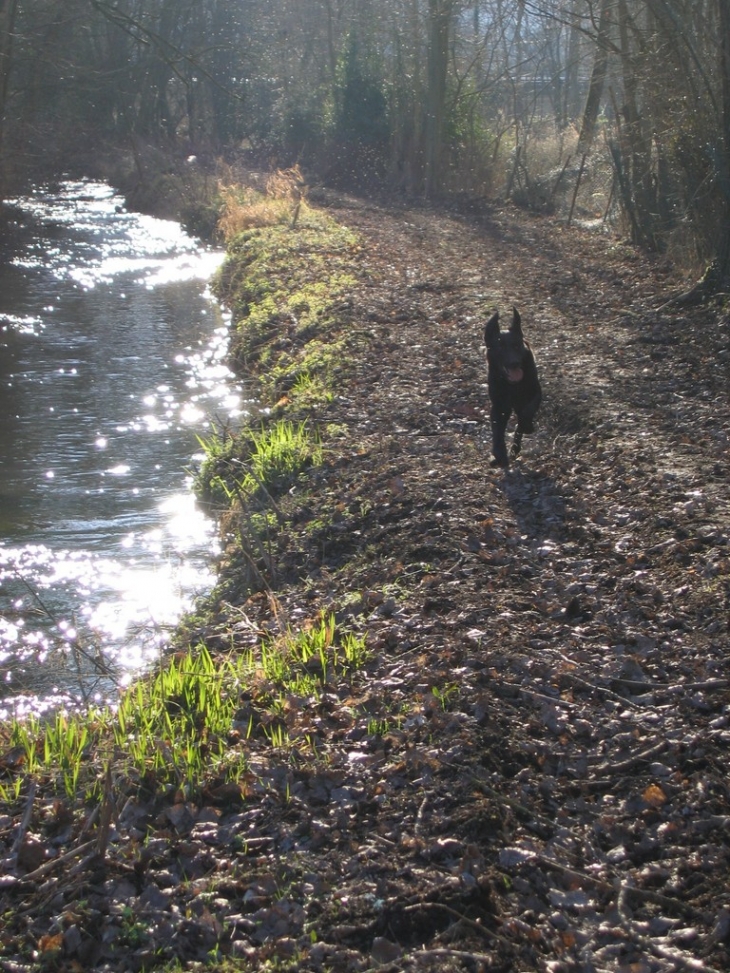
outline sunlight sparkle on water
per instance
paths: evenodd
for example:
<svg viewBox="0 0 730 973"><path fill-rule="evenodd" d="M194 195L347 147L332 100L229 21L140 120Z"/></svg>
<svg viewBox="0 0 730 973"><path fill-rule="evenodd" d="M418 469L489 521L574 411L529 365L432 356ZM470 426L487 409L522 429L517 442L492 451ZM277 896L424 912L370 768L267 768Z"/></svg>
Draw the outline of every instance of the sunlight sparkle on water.
<svg viewBox="0 0 730 973"><path fill-rule="evenodd" d="M0 322L3 326L3 330L9 329L23 335L35 335L40 333L46 327L42 319L34 316L18 316L4 313L0 315Z"/></svg>
<svg viewBox="0 0 730 973"><path fill-rule="evenodd" d="M123 276L129 276L151 289L165 284L194 279L208 280L223 260L223 253L201 250L198 243L176 222L128 212L124 208L124 200L108 186L100 183L65 181L59 195L43 194L9 200L12 204L30 212L42 224L73 226L77 239L76 252L68 253L59 247L44 245L14 258L13 265L30 270L45 266L59 279L71 279L85 291Z"/></svg>
<svg viewBox="0 0 730 973"><path fill-rule="evenodd" d="M177 281L195 279L205 280L211 277L219 267L222 261L221 255L213 252L201 252L160 263L157 269L151 267L145 281L147 287L152 288Z"/></svg>
<svg viewBox="0 0 730 973"><path fill-rule="evenodd" d="M144 428L150 433L154 433L166 430L170 428L170 422L164 422L157 417L151 414L149 414L141 417L141 422L132 425L133 429L140 431Z"/></svg>
<svg viewBox="0 0 730 973"><path fill-rule="evenodd" d="M200 544L207 542L212 544L215 535L212 525L199 508L192 493L181 493L170 496L160 503L159 509L166 522L166 529L174 542L186 541L185 548L191 543Z"/></svg>
<svg viewBox="0 0 730 973"><path fill-rule="evenodd" d="M13 274L28 268L28 284L39 287L28 312L0 315L4 341L24 337L30 366L7 375L10 386L33 381L31 402L39 401L43 428L52 431L52 452L39 450L41 468L33 467L32 489L39 488L39 498L13 538L0 541L0 581L3 597L0 618L0 659L12 677L13 697L6 694L1 706L38 713L57 704L80 701L74 674L64 670L74 640L92 647L112 665L132 674L153 661L183 612L216 581L209 562L218 550L215 528L197 508L189 483L180 483L196 445L189 428L207 429L213 414L226 423L244 410L239 395L231 390L226 358L231 321L216 308L197 307L198 288L177 288L177 282L210 279L225 255L205 250L176 223L126 212L124 200L103 184L70 181L14 202L37 222L38 232L13 262ZM181 456L167 448L187 437L190 451ZM112 694L117 675L105 675L102 692ZM90 692L96 692L99 672L79 672L79 678L91 676ZM180 493L164 496L165 484ZM103 399L107 385L117 397ZM81 433L74 439L73 416ZM26 543L32 537L49 543Z"/></svg>
<svg viewBox="0 0 730 973"><path fill-rule="evenodd" d="M182 563L161 560L155 568L128 566L120 568L119 564L107 563L108 572L101 577L104 587L113 590L113 594L95 607L87 619L93 629L106 633L116 643L114 660L123 670L136 671L154 658L154 648L164 644L169 627L175 624L184 610L190 605L190 591L206 591L215 580L211 572ZM129 632L138 633L138 637L129 637ZM183 595L183 590L187 590L188 596Z"/></svg>
<svg viewBox="0 0 730 973"><path fill-rule="evenodd" d="M197 425L205 419L205 413L200 409L195 406L193 402L188 402L183 405L180 414L180 418L183 423L187 425Z"/></svg>

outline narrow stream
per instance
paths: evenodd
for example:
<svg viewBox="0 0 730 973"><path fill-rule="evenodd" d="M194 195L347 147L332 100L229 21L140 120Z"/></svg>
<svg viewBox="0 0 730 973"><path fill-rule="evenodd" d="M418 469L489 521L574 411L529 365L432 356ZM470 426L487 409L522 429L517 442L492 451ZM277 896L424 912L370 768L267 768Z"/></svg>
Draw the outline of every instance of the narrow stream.
<svg viewBox="0 0 730 973"><path fill-rule="evenodd" d="M175 223L125 211L123 200L103 183L69 182L10 201L14 218L0 268L0 716L104 698L156 657L172 626L197 595L211 587L214 528L195 507L189 471L200 448L196 436L209 436L211 423L230 424L243 408L224 363L227 325L206 287L223 254L203 248Z"/></svg>

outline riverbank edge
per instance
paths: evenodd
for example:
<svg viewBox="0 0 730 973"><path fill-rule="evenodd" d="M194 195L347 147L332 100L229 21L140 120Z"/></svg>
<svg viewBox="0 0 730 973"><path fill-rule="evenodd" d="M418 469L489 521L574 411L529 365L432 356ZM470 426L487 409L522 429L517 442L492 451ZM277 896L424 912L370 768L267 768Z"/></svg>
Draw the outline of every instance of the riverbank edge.
<svg viewBox="0 0 730 973"><path fill-rule="evenodd" d="M303 553L310 518L316 520L316 530L328 529L326 512L318 507L320 487L351 447L337 407L346 394L367 334L356 326L354 291L359 286L361 242L355 233L309 205L302 208L293 227L285 205L282 217L274 225L246 229L229 240L226 259L211 285L215 297L232 313L228 362L256 405L240 430L211 426L211 438L204 443L206 458L197 474L196 493L218 520L224 545L217 588L208 600L217 616L223 598L242 603L264 592L273 600L308 584L307 573L287 566L291 546ZM272 447L269 439L278 437L277 430L288 430L287 442ZM267 466L266 452L280 451ZM333 607L320 605L320 613Z"/></svg>
<svg viewBox="0 0 730 973"><path fill-rule="evenodd" d="M276 596L292 592L303 579L274 568L274 558L262 548L271 544L269 516L276 527L279 565L284 562L283 546L293 538L283 527L287 518L304 523L301 511L317 504L316 489L326 467L337 465L344 432L336 423L336 400L346 385L362 335L352 330L350 287L354 286L360 244L356 234L306 204L294 228L287 204L273 212L273 222L237 234L227 243L225 264L210 283L215 296L231 314L228 361L250 400L252 411L237 430L211 423L210 437L200 437L206 457L195 478L198 500L219 525L224 546L213 591L181 620L158 667L134 681L148 690L168 661L212 643L213 657L223 643L229 651L234 643L221 634L222 617L264 592L272 605L272 624L262 624L260 635L282 627L282 604ZM242 507L242 471L250 467L256 440L266 439L267 428L298 427L306 441L301 463L268 483L259 482ZM21 738L14 720L3 725L2 736L17 750L45 743L47 759L39 780L41 789L72 800L63 770L76 759L69 752L73 745L44 740L46 723L33 719ZM88 783L107 767L109 748L88 737L83 755L104 754L97 767L87 759L86 772L74 777L74 785L88 797ZM59 714L63 726L85 727L95 735L108 729L108 723L99 726L99 711L93 707L88 713ZM338 610L332 601L310 613L306 628ZM186 779L186 793L204 788L203 778L194 786ZM20 754L15 770L27 767L26 758ZM261 516L251 515L250 504L261 508ZM122 695L134 697L134 686ZM184 206L177 194L178 214Z"/></svg>
<svg viewBox="0 0 730 973"><path fill-rule="evenodd" d="M292 616L304 632L323 624L337 651L359 637L356 626L342 622L353 617L352 597L345 583L341 598L332 594L315 606L306 590L310 579L296 566L311 538L316 560L322 532L332 529L319 505L318 489L341 458L344 433L337 423L337 401L346 386L365 332L354 327L352 288L358 285L361 244L356 234L307 204L299 208L295 227L287 204L272 208L274 222L232 235L225 262L210 284L217 299L231 312L229 362L252 401L252 413L238 430L211 425L210 437L201 443L208 455L197 474L196 489L201 503L219 525L223 544L215 588L179 622L159 663L125 690L116 709L57 713L53 720L8 721L0 726L0 741L6 750L0 766L14 777L12 787L0 780L0 806L13 815L23 806L30 815L35 803L62 801L83 821L90 805L109 803L111 794L102 782L113 772L120 787L114 802L143 788L147 800L158 805L201 796L210 781L234 777L241 765L237 730L228 769L226 752L230 739L218 739L212 747L207 705L187 699L189 726L198 723L207 753L218 755L205 772L197 754L189 761L184 752L190 743L187 732L179 739L151 715L171 691L168 677L184 655L193 685L214 678L222 694L234 693L224 683L230 657L238 651L260 656L258 642L280 636L296 641ZM301 431L299 460L274 473L270 482L259 481L245 501L241 485L258 443L266 442L267 430L287 427ZM254 605L262 608L250 639L237 640L237 620ZM257 727L277 721L266 693L257 694ZM135 757L124 753L124 737L139 739L145 733L154 740ZM322 683L330 687L353 668L351 659L346 664L329 666ZM170 769L146 774L145 761L154 764L154 748L166 751ZM261 665L252 657L247 666L253 678ZM311 532L308 519L316 509L316 529ZM206 661L199 671L194 660L202 652ZM263 733L258 743L268 749L271 740ZM307 603L306 613L294 605Z"/></svg>
<svg viewBox="0 0 730 973"><path fill-rule="evenodd" d="M136 858L143 833L119 813L132 804L151 818L176 818L184 807L236 809L252 800L286 799L293 761L302 775L326 768L326 738L314 745L304 707L317 706L323 695L346 698L371 654L360 615L383 601L382 596L355 590L345 557L321 597L313 592L311 565L319 560L325 534L337 536L342 512L330 504L325 485L353 447L338 414L368 332L355 324L353 291L363 283L358 235L306 204L293 227L286 205L274 225L251 228L228 241L226 261L211 284L217 298L231 312L230 363L258 406L239 430L212 428L196 487L201 501L219 523L224 546L215 589L179 624L158 667L126 689L116 710L58 713L54 721L4 724L0 729L3 747L0 810L16 828L2 905L13 909L16 892L30 902L49 885L38 881L61 861L74 860L81 871L92 861L115 872L120 859ZM268 430L289 427L303 432L307 444L301 461L265 483L259 478L244 500L243 474ZM4 931L5 955L46 962L74 954L64 939L45 931L34 947L14 920ZM46 904L33 906L39 923L54 924ZM273 649L278 661L273 675L262 656ZM210 701L213 694L232 703L224 712ZM293 705L305 717L300 721L282 711ZM52 881L62 897L66 879L57 875ZM66 829L59 844L56 827L62 818ZM108 861L111 840L114 864Z"/></svg>

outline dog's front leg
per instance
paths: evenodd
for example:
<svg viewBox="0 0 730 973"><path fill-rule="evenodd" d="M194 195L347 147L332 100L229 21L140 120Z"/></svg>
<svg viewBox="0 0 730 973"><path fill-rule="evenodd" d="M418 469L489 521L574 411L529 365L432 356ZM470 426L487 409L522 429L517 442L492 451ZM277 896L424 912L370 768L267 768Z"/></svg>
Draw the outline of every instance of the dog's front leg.
<svg viewBox="0 0 730 973"><path fill-rule="evenodd" d="M534 432L534 415L535 409L532 413L528 412L517 412L517 426L513 436L510 454L512 458L516 458L520 455L522 447L522 441L524 434Z"/></svg>
<svg viewBox="0 0 730 973"><path fill-rule="evenodd" d="M524 434L534 432L535 427L534 423L535 417L541 402L542 395L539 384L536 391L530 400L525 404L520 406L516 409L517 421L517 427L513 439L511 450L511 456L514 458L520 455L522 444L522 439Z"/></svg>
<svg viewBox="0 0 730 973"><path fill-rule="evenodd" d="M515 410L517 418L518 430L523 433L529 433L534 432L534 421L542 400L542 390L540 385L536 378L535 379L530 390L530 396L525 402L523 396L519 397L523 400L516 404Z"/></svg>
<svg viewBox="0 0 730 973"><path fill-rule="evenodd" d="M491 463L492 466L505 468L509 466L509 460L506 447L505 432L509 415L494 408L491 411L490 416L492 435L492 448L494 457Z"/></svg>

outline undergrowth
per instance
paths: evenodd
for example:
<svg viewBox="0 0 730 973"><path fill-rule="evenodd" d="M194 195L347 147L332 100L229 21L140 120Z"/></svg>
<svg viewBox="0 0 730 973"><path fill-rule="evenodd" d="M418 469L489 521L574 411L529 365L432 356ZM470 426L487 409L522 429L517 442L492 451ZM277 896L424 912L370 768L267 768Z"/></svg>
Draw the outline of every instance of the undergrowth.
<svg viewBox="0 0 730 973"><path fill-rule="evenodd" d="M227 242L228 257L215 282L216 294L232 310L231 349L233 364L249 384L258 383L254 394L262 407L259 416L236 434L215 430L199 440L205 454L195 482L198 496L218 508L225 549L221 571L234 601L256 592L273 592L283 580L277 557L277 540L295 522L307 498L309 477L323 464L327 446L326 408L347 386L352 346L361 339L352 325L354 270L361 245L354 233L308 205L299 170L291 170L271 177L264 192L249 187L228 189L220 229Z"/></svg>
<svg viewBox="0 0 730 973"><path fill-rule="evenodd" d="M190 798L200 794L205 782L213 778L244 788L248 772L248 744L255 735L274 748L311 748L309 740L292 736L280 716L299 699L302 705L316 701L331 684L344 679L365 663L369 655L364 639L355 632L339 628L330 613L299 629L286 628L279 636L266 638L247 650L212 653L202 642L161 662L157 670L137 681L122 694L116 706L79 713L58 712L49 720L31 719L11 721L0 727L0 743L5 753L0 790L0 800L9 806L17 802L32 779L61 797L101 800L104 768L112 768L115 779L158 792L172 788Z"/></svg>
<svg viewBox="0 0 730 973"><path fill-rule="evenodd" d="M209 436L197 438L204 452L204 459L197 478L197 490L204 499L229 507L237 503L247 506L256 499L269 501L292 486L303 471L322 462L323 451L318 432L311 430L305 422L295 423L284 418L261 425L259 429L248 428L235 438L213 428Z"/></svg>

